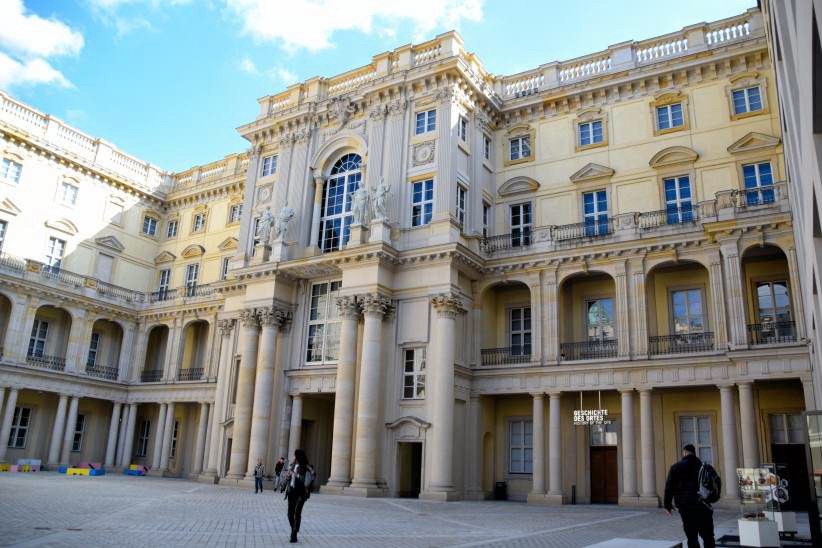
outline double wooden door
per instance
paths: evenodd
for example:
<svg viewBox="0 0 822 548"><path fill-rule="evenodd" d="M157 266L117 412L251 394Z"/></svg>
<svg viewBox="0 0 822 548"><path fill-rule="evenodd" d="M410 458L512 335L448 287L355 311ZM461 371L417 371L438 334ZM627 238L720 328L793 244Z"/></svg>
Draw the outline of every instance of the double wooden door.
<svg viewBox="0 0 822 548"><path fill-rule="evenodd" d="M591 503L617 504L618 500L618 481L617 450L617 446L592 446L590 449L590 471L591 493Z"/></svg>

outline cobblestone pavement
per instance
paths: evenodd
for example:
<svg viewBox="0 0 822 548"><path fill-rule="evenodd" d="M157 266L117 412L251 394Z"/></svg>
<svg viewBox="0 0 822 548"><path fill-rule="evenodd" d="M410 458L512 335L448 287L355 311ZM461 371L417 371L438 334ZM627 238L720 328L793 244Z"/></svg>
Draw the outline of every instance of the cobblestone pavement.
<svg viewBox="0 0 822 548"><path fill-rule="evenodd" d="M258 496L250 490L200 484L183 480L121 476L69 477L49 472L33 474L0 474L0 545L21 546L133 546L146 547L185 546L277 546L287 544L289 530L284 499L270 491ZM680 519L667 517L661 510L594 506L541 507L509 502L462 502L440 503L403 499L365 499L314 494L305 506L300 544L307 546L350 546L363 547L407 546L424 547L447 546L536 546L567 547L584 546L615 537L675 540L682 539ZM736 513L717 512L717 532L733 527Z"/></svg>

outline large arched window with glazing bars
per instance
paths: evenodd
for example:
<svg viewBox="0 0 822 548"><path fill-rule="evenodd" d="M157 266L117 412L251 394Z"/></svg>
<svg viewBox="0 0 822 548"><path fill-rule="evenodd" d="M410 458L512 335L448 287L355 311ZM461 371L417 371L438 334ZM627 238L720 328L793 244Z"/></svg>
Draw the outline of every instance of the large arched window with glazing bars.
<svg viewBox="0 0 822 548"><path fill-rule="evenodd" d="M322 252L330 252L342 249L348 241L350 233L350 226L352 222L352 195L359 187L362 179L361 164L361 156L351 153L343 156L335 163L325 184L322 197L320 228L318 244Z"/></svg>

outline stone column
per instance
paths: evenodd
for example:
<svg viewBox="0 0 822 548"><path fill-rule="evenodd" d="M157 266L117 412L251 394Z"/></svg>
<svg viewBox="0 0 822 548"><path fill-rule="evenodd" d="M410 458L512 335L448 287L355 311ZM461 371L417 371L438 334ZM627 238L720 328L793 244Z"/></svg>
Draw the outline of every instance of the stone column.
<svg viewBox="0 0 822 548"><path fill-rule="evenodd" d="M131 461L134 437L135 428L137 416L138 404L136 403L131 403L128 407L128 420L126 429L123 454L124 466L130 465Z"/></svg>
<svg viewBox="0 0 822 548"><path fill-rule="evenodd" d="M237 391L234 412L233 439L228 477L235 479L244 478L247 465L252 411L257 360L257 352L259 329L259 319L256 311L252 309L245 309L241 315L241 322L243 326L243 347L242 358L237 373Z"/></svg>
<svg viewBox="0 0 822 548"><path fill-rule="evenodd" d="M723 466L722 477L726 479L723 483L723 498L731 502L739 500L738 486L735 480L738 463L737 458L737 445L736 418L733 392L735 387L731 384L719 386L721 403L722 444L723 448Z"/></svg>
<svg viewBox="0 0 822 548"><path fill-rule="evenodd" d="M27 355L28 345L37 311L41 303L40 299L32 298L29 303L12 309L12 316L9 321L9 327L11 332L12 324L20 324L19 339L23 343L11 347L10 359L19 363L26 363L27 359ZM16 309L19 314L14 314Z"/></svg>
<svg viewBox="0 0 822 548"><path fill-rule="evenodd" d="M212 431L210 427L212 423L213 404L209 402L210 403L206 403L207 408L206 425L206 433L204 441L203 456L201 463L201 473L207 469L208 465L210 446L211 448L211 435Z"/></svg>
<svg viewBox="0 0 822 548"><path fill-rule="evenodd" d="M640 419L641 441L641 461L642 479L641 496L644 498L652 498L655 504L659 503L656 489L655 472L655 457L653 427L652 393L650 388L644 388L639 390L640 398Z"/></svg>
<svg viewBox="0 0 822 548"><path fill-rule="evenodd" d="M646 273L644 267L644 259L637 259L631 265L631 284L632 302L631 313L633 320L633 337L632 341L633 351L633 357L637 359L643 359L647 357L648 353L648 339L647 318L646 295L645 283Z"/></svg>
<svg viewBox="0 0 822 548"><path fill-rule="evenodd" d="M456 338L456 316L465 312L462 302L455 294L443 293L433 297L431 302L436 314L432 355L427 373L428 385L434 388L430 403L432 428L431 445L431 466L426 468L430 479L428 489L420 495L424 498L443 500L452 500L458 498L453 481L454 405L454 366Z"/></svg>
<svg viewBox="0 0 822 548"><path fill-rule="evenodd" d="M558 305L559 301L557 279L557 274L556 270L545 270L542 277L544 286L542 291L544 304L544 322L545 328L543 340L543 353L546 364L553 364L557 362L559 354L559 330Z"/></svg>
<svg viewBox="0 0 822 548"><path fill-rule="evenodd" d="M119 427L119 421L122 404L121 402L113 402L113 407L110 421L106 452L105 455L105 464L106 468L110 468L114 466L115 460L115 452L117 441L117 435Z"/></svg>
<svg viewBox="0 0 822 548"><path fill-rule="evenodd" d="M381 410L382 328L383 317L389 311L391 304L390 299L378 294L367 294L361 298L364 320L363 344L356 423L356 439L354 459L353 479L350 488L352 493L366 496L383 494L377 485L380 444L384 428Z"/></svg>
<svg viewBox="0 0 822 548"><path fill-rule="evenodd" d="M336 299L341 320L339 356L336 373L331 460L331 471L326 490L332 491L350 485L351 467L355 384L356 378L357 332L359 313L359 304L354 296L343 296Z"/></svg>
<svg viewBox="0 0 822 548"><path fill-rule="evenodd" d="M10 390L2 423L0 426L0 462L6 462L6 456L8 441L10 433L15 409L19 391L17 387L12 387Z"/></svg>
<svg viewBox="0 0 822 548"><path fill-rule="evenodd" d="M2 413L4 408L3 405L4 404L6 387L4 386L0 386L0 417L4 416L3 415Z"/></svg>
<svg viewBox="0 0 822 548"><path fill-rule="evenodd" d="M713 251L708 254L709 268L709 278L712 296L711 302L715 349L721 351L727 350L728 346L728 338L726 325L725 300L724 282L723 277L721 259L720 255L718 251Z"/></svg>
<svg viewBox="0 0 822 548"><path fill-rule="evenodd" d="M730 341L733 348L747 348L747 331L745 309L745 292L742 280L741 264L738 252L738 244L736 240L721 242L721 252L723 257L728 308L727 312L730 330Z"/></svg>
<svg viewBox="0 0 822 548"><path fill-rule="evenodd" d="M321 174L315 172L314 181L314 197L311 228L310 235L309 248L315 249L319 250L319 240L320 222L322 214L321 207L325 181Z"/></svg>
<svg viewBox="0 0 822 548"><path fill-rule="evenodd" d="M132 323L127 323L122 338L120 351L117 364L117 380L123 382L130 377L130 373L131 369L139 368L133 362L134 357L139 356L144 356L144 353L136 353L134 348L135 338L139 341L140 337L136 332L137 331L136 324Z"/></svg>
<svg viewBox="0 0 822 548"><path fill-rule="evenodd" d="M622 497L627 498L637 498L636 479L636 445L634 419L633 389L621 390L622 451L623 477L623 490Z"/></svg>
<svg viewBox="0 0 822 548"><path fill-rule="evenodd" d="M752 390L753 386L753 382L741 382L738 383L743 455L743 463L745 468L754 468L760 465L756 423L756 415Z"/></svg>
<svg viewBox="0 0 822 548"><path fill-rule="evenodd" d="M148 339L148 332L146 324L140 321L137 333L133 354L125 357L130 364L130 370L127 378L134 383L139 382L142 370L145 365L145 361ZM121 364L123 363L123 359L121 356Z"/></svg>
<svg viewBox="0 0 822 548"><path fill-rule="evenodd" d="M69 464L69 461L77 419L78 411L79 397L74 395L69 403L69 408L67 420L64 432L63 443L60 461L61 464Z"/></svg>
<svg viewBox="0 0 822 548"><path fill-rule="evenodd" d="M531 324L532 330L531 353L531 361L543 364L544 360L542 341L542 335L544 330L542 286L542 281L543 275L541 271L538 280L530 284L531 310Z"/></svg>
<svg viewBox="0 0 822 548"><path fill-rule="evenodd" d="M164 403L159 404L158 416L156 424L153 447L152 464L151 463L152 470L159 470L160 468L162 450L163 440L167 410L167 404Z"/></svg>
<svg viewBox="0 0 822 548"><path fill-rule="evenodd" d="M170 453L173 435L175 419L175 403L170 401L167 405L164 427L162 450L160 460L160 471L165 472L168 470L170 457Z"/></svg>
<svg viewBox="0 0 822 548"><path fill-rule="evenodd" d="M261 458L266 461L266 448L268 443L271 418L271 408L275 385L275 364L277 349L277 338L285 316L284 312L273 307L267 307L259 310L259 317L262 325L262 329L254 390L252 415L246 473L246 479L252 479L257 460Z"/></svg>
<svg viewBox="0 0 822 548"><path fill-rule="evenodd" d="M563 503L562 473L561 444L561 392L551 392L549 405L549 484L548 499L554 502Z"/></svg>
<svg viewBox="0 0 822 548"><path fill-rule="evenodd" d="M484 495L482 485L482 479L483 461L486 457L482 451L482 400L480 395L472 392L470 396L469 408L468 433L468 447L466 455L474 455L467 459L469 470L469 474L467 480L467 497L472 500L484 500Z"/></svg>
<svg viewBox="0 0 822 548"><path fill-rule="evenodd" d="M124 458L124 448L128 423L129 405L123 405L121 412L117 449L117 459L116 457L117 466L121 468L130 463L125 463Z"/></svg>
<svg viewBox="0 0 822 548"><path fill-rule="evenodd" d="M452 123L454 104L458 99L452 86L448 86L438 91L435 97L439 102L436 115L437 119L437 171L434 190L435 196L433 221L449 218L454 207L456 192L456 171L454 163L455 154L454 149L455 136Z"/></svg>
<svg viewBox="0 0 822 548"><path fill-rule="evenodd" d="M287 461L290 462L294 455L295 450L300 448L303 399L301 394L294 394L292 397L292 408L289 432L288 453L286 456Z"/></svg>
<svg viewBox="0 0 822 548"><path fill-rule="evenodd" d="M63 435L63 430L66 423L66 415L68 400L68 396L64 394L60 394L56 413L53 425L49 448L47 464L49 468L56 468L60 462L60 452ZM7 440L7 437L3 437L2 440Z"/></svg>
<svg viewBox="0 0 822 548"><path fill-rule="evenodd" d="M88 317L88 312L83 309L73 309L72 319L66 348L65 361L65 371L70 372L80 372L85 370L88 347L91 335L92 323ZM60 354L57 350L56 354Z"/></svg>
<svg viewBox="0 0 822 548"><path fill-rule="evenodd" d="M617 332L618 356L623 359L629 359L630 355L630 340L631 338L629 316L628 281L626 267L626 261L619 261L616 265L615 288L616 300Z"/></svg>
<svg viewBox="0 0 822 548"><path fill-rule="evenodd" d="M183 342L183 331L180 318L174 318L173 326L169 331L166 349L166 353L164 365L164 373L163 378L167 383L176 379L180 368L180 358L181 354L180 349Z"/></svg>
<svg viewBox="0 0 822 548"><path fill-rule="evenodd" d="M222 427L221 420L225 413L224 407L230 379L231 354L231 338L234 322L233 320L219 320L217 324L221 336L220 359L215 396L215 401L211 413L210 440L207 466L204 474L216 478L218 474L217 468L219 464L222 441Z"/></svg>
<svg viewBox="0 0 822 548"><path fill-rule="evenodd" d="M193 465L191 471L191 475L198 475L202 470L202 466L205 449L206 435L208 420L208 404L204 402L200 402L200 409L197 434L195 445L195 453Z"/></svg>
<svg viewBox="0 0 822 548"><path fill-rule="evenodd" d="M533 449L532 458L532 489L528 499L544 499L545 489L545 436L544 413L544 393L532 393L533 400L532 425L532 445Z"/></svg>

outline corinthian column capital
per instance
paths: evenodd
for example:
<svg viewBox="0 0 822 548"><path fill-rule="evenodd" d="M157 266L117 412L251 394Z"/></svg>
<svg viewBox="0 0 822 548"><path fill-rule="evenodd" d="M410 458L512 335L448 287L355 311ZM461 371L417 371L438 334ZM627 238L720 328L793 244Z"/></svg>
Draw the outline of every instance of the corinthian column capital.
<svg viewBox="0 0 822 548"><path fill-rule="evenodd" d="M252 308L241 310L240 315L240 321L244 328L259 328L259 318L256 310Z"/></svg>
<svg viewBox="0 0 822 548"><path fill-rule="evenodd" d="M431 300L432 305L439 315L443 317L449 317L453 318L466 312L466 311L460 298L451 293L442 293L432 297Z"/></svg>
<svg viewBox="0 0 822 548"><path fill-rule="evenodd" d="M345 318L357 318L360 313L359 301L358 303L356 296L341 296L337 298L336 305L337 305L340 317Z"/></svg>
<svg viewBox="0 0 822 548"><path fill-rule="evenodd" d="M287 320L287 312L284 311L276 307L271 306L259 309L258 313L259 321L262 326L272 326L278 329L282 327Z"/></svg>
<svg viewBox="0 0 822 548"><path fill-rule="evenodd" d="M222 336L226 336L230 335L233 329L234 325L234 319L225 319L223 320L218 320L217 325L219 332Z"/></svg>
<svg viewBox="0 0 822 548"><path fill-rule="evenodd" d="M392 304L390 299L377 293L370 294L367 294L359 298L362 308L364 316L379 316L381 317L387 314L391 311Z"/></svg>

